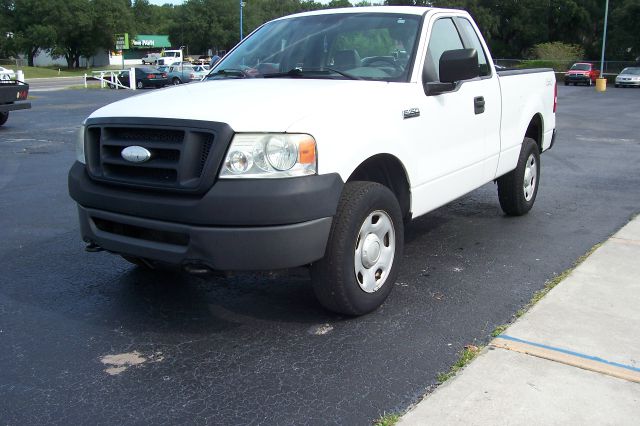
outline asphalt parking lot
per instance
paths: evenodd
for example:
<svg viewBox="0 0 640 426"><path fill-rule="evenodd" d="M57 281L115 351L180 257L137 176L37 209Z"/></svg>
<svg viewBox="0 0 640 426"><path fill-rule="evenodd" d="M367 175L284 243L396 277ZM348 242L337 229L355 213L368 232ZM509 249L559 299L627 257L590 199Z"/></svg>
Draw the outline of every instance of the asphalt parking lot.
<svg viewBox="0 0 640 426"><path fill-rule="evenodd" d="M127 91L73 90L35 93L32 110L13 113L0 132L0 408L0 424L88 423L335 424L367 425L384 413L403 411L436 383L436 374L447 370L465 344L486 344L494 327L506 322L550 278L570 267L581 255L616 231L640 210L640 109L640 90L611 88L603 95L590 88L560 86L559 90L558 139L553 149L544 155L537 203L527 217L507 218L501 212L493 183L418 219L407 228L404 262L394 292L379 311L357 319L344 318L324 311L315 300L304 268L287 274L241 274L226 278L201 278L175 273L144 273L114 255L86 253L80 240L74 203L67 195L66 174L74 159L74 133L85 116L100 106L133 94Z"/></svg>

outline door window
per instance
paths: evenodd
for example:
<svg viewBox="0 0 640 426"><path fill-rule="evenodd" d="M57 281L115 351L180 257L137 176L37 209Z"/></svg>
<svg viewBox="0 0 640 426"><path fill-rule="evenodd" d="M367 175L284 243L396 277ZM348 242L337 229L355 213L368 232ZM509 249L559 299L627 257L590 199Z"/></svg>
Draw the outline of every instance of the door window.
<svg viewBox="0 0 640 426"><path fill-rule="evenodd" d="M476 49L478 55L479 71L479 76L487 76L491 73L484 50L476 32L471 24L467 19L461 18L457 18L456 21L462 33L468 48L472 48Z"/></svg>
<svg viewBox="0 0 640 426"><path fill-rule="evenodd" d="M445 51L449 50L464 49L463 44L456 28L451 18L441 18L435 22L432 29L427 52L427 56L425 62L425 70L424 70L426 81L431 82L439 82L439 62L440 58Z"/></svg>

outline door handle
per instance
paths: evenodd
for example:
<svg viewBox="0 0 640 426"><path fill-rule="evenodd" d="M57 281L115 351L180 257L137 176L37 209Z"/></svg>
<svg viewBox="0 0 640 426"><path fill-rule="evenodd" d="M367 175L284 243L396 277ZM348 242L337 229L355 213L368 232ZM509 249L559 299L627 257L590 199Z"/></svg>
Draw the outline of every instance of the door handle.
<svg viewBox="0 0 640 426"><path fill-rule="evenodd" d="M485 101L483 96L479 96L474 98L474 111L476 115L479 114L483 113L485 110Z"/></svg>

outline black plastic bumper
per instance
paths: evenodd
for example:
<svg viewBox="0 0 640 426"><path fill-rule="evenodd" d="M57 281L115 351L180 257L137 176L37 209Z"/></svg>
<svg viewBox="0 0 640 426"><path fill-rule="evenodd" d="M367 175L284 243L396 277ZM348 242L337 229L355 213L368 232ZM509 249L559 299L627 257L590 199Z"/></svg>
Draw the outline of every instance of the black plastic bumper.
<svg viewBox="0 0 640 426"><path fill-rule="evenodd" d="M128 189L94 182L88 177L82 164L76 162L69 173L69 194L78 204L82 237L110 251L179 265L202 264L217 270L255 270L289 268L311 263L323 257L331 226L343 185L341 178L336 174L322 175L284 179L254 180L218 180L208 192L201 196Z"/></svg>
<svg viewBox="0 0 640 426"><path fill-rule="evenodd" d="M140 189L130 189L96 182L90 179L83 164L76 162L69 171L68 182L70 195L81 206L114 213L184 224L214 226L253 226L284 225L308 221L335 215L339 198L343 187L343 182L338 174L331 174L282 179L246 180L219 180L203 195L180 194Z"/></svg>
<svg viewBox="0 0 640 426"><path fill-rule="evenodd" d="M19 110L30 109L31 107L31 103L29 102L21 102L19 103L0 104L0 112L7 112Z"/></svg>
<svg viewBox="0 0 640 426"><path fill-rule="evenodd" d="M177 265L205 265L214 270L265 270L295 267L310 263L323 257L331 225L332 218L323 218L298 224L263 227L212 227L192 226L121 215L78 206L82 236L86 241L90 241L111 252L145 258Z"/></svg>

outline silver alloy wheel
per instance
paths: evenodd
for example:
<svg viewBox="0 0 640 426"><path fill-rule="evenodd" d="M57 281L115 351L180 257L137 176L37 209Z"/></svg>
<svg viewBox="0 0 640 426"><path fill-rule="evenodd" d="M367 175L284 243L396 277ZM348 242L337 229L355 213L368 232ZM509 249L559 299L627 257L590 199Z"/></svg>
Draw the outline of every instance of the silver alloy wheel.
<svg viewBox="0 0 640 426"><path fill-rule="evenodd" d="M525 168L524 177L523 187L524 195L526 201L530 201L532 199L537 183L537 166L535 156L532 154L530 154L527 160Z"/></svg>
<svg viewBox="0 0 640 426"><path fill-rule="evenodd" d="M385 282L391 270L394 260L396 239L393 223L389 215L385 211L377 210L367 216L360 228L356 244L354 256L354 270L357 281L363 291L370 293L377 291Z"/></svg>

